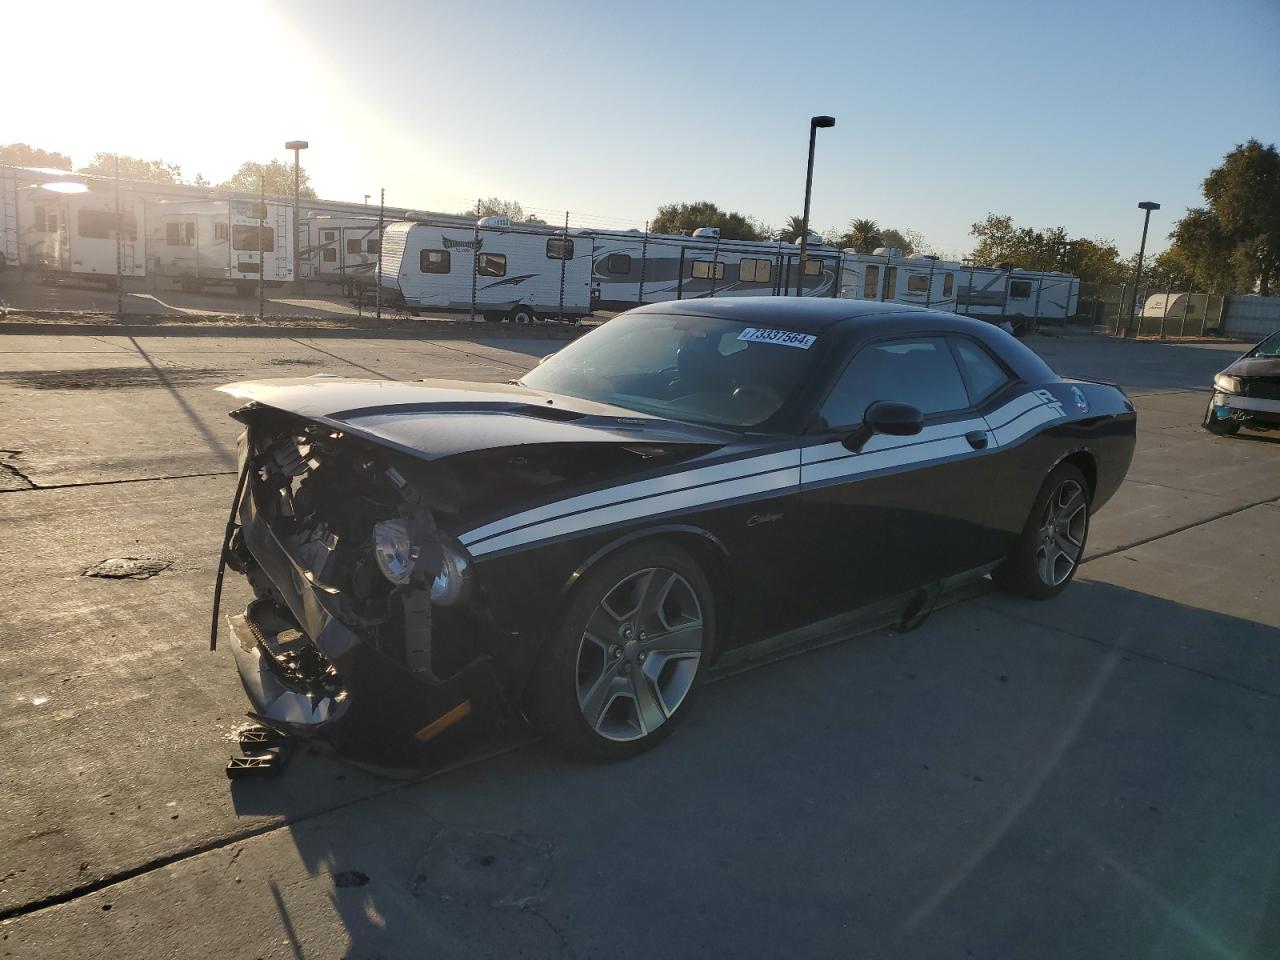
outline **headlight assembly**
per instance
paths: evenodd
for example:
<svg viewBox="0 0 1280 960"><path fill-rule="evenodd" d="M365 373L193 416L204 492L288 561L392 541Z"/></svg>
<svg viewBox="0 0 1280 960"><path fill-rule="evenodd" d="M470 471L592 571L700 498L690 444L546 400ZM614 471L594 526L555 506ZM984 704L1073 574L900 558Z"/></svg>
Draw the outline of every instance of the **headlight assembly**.
<svg viewBox="0 0 1280 960"><path fill-rule="evenodd" d="M1218 390L1226 393L1237 394L1242 392L1242 386L1240 378L1220 373L1214 376L1214 385Z"/></svg>
<svg viewBox="0 0 1280 960"><path fill-rule="evenodd" d="M380 521L374 525L372 538L375 557L380 571L391 583L401 585L409 582L418 554L418 548L412 543L406 522L397 519Z"/></svg>
<svg viewBox="0 0 1280 960"><path fill-rule="evenodd" d="M470 578L470 561L462 549L453 545L446 541L440 543L442 556L441 567L431 586L431 601L437 605L448 606L456 603L463 595Z"/></svg>

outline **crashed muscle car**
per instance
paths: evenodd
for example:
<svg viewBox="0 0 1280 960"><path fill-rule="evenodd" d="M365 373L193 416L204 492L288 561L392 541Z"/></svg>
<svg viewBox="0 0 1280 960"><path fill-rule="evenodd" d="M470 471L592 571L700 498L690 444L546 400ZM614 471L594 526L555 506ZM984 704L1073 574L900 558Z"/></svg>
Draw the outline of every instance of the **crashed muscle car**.
<svg viewBox="0 0 1280 960"><path fill-rule="evenodd" d="M1203 423L1208 430L1219 435L1233 435L1243 426L1265 431L1280 428L1280 331L1261 342L1214 377L1213 390Z"/></svg>
<svg viewBox="0 0 1280 960"><path fill-rule="evenodd" d="M247 578L256 598L232 623L234 655L256 719L285 733L322 738L356 756L401 756L498 719L530 719L566 749L597 758L623 757L655 744L681 719L706 672L896 619L921 620L946 584L990 572L999 586L1032 597L1050 597L1068 585L1084 550L1090 517L1121 484L1133 451L1136 413L1122 391L1109 384L1059 378L1037 355L997 327L950 314L873 302L779 298L727 298L646 306L622 314L558 352L514 384L376 381L320 377L235 384L221 389L242 400L241 479L222 556Z"/></svg>

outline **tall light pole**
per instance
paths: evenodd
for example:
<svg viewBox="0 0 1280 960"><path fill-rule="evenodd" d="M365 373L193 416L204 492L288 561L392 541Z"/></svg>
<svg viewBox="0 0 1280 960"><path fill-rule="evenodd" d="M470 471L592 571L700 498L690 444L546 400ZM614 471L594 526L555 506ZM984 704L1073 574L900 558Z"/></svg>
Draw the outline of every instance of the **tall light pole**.
<svg viewBox="0 0 1280 960"><path fill-rule="evenodd" d="M1144 210L1144 222L1134 281L1133 306L1128 318L1125 336L1133 336L1133 329L1134 315L1137 311L1138 289L1141 277L1150 217L1152 210L1159 210L1162 206L1157 202L1145 201L1138 204L1138 208Z"/></svg>
<svg viewBox="0 0 1280 960"><path fill-rule="evenodd" d="M309 148L309 142L302 140L292 140L285 143L285 148L294 152L294 193L293 216L293 276L295 290L300 291L304 288L300 271L300 260L298 238L299 212L300 166L299 156L300 151Z"/></svg>
<svg viewBox="0 0 1280 960"><path fill-rule="evenodd" d="M816 134L817 128L829 128L835 126L835 118L823 115L812 117L810 123L807 169L800 244L799 265L796 287L796 296L802 296L804 272L807 258L807 245L808 241L810 206Z"/></svg>

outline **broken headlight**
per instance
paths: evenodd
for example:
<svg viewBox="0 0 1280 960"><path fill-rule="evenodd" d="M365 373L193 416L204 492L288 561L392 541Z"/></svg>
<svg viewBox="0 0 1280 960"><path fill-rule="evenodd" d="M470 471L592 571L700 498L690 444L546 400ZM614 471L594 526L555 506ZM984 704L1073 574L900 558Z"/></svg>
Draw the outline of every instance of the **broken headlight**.
<svg viewBox="0 0 1280 960"><path fill-rule="evenodd" d="M396 519L380 521L375 524L373 530L373 548L378 567L382 573L391 583L401 585L409 582L419 552L413 544L405 521Z"/></svg>
<svg viewBox="0 0 1280 960"><path fill-rule="evenodd" d="M1237 394L1242 392L1242 386L1240 378L1220 373L1214 376L1214 385L1218 390L1226 393Z"/></svg>
<svg viewBox="0 0 1280 960"><path fill-rule="evenodd" d="M432 584L430 596L433 603L444 606L455 604L462 596L470 577L470 560L461 548L442 540L441 545L441 567Z"/></svg>

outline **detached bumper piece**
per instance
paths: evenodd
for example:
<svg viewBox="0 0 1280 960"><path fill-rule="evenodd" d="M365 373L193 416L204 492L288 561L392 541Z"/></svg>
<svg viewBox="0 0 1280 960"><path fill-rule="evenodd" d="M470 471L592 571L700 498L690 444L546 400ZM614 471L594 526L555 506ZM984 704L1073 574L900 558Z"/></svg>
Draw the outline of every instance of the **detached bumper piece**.
<svg viewBox="0 0 1280 960"><path fill-rule="evenodd" d="M244 756L231 758L226 767L226 775L230 780L258 777L275 777L283 768L292 753L292 741L280 733L267 727L256 726L240 731L239 740Z"/></svg>

